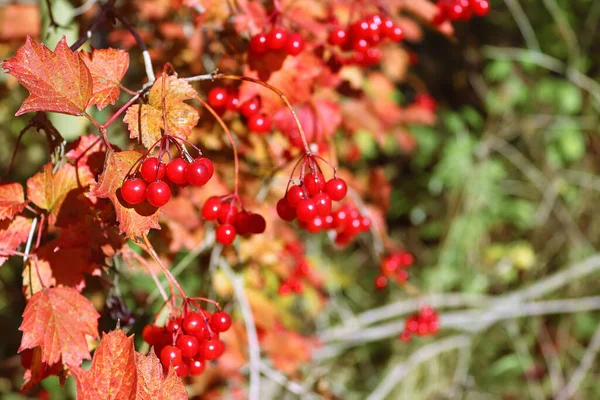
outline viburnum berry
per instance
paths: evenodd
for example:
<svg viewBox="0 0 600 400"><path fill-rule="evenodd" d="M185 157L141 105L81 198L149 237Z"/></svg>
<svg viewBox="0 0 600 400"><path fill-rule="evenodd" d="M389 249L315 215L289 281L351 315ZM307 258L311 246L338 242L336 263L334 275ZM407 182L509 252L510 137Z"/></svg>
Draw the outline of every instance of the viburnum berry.
<svg viewBox="0 0 600 400"><path fill-rule="evenodd" d="M288 33L285 29L274 27L267 35L266 42L269 49L272 50L280 50L284 48L288 37Z"/></svg>
<svg viewBox="0 0 600 400"><path fill-rule="evenodd" d="M258 97L254 97L250 99L241 104L239 108L240 113L246 118L250 118L251 117L255 114L259 112L260 108L260 101Z"/></svg>
<svg viewBox="0 0 600 400"><path fill-rule="evenodd" d="M183 319L183 323L182 326L184 331L189 335L197 336L201 333L205 325L204 317L200 314L195 312L188 312Z"/></svg>
<svg viewBox="0 0 600 400"><path fill-rule="evenodd" d="M225 106L226 109L233 111L237 111L239 107L240 103L239 100L239 96L237 92L231 92L233 93L228 93L227 100Z"/></svg>
<svg viewBox="0 0 600 400"><path fill-rule="evenodd" d="M305 198L304 192L302 188L302 187L296 185L292 185L287 192L285 197L289 203L292 207L295 207L299 201Z"/></svg>
<svg viewBox="0 0 600 400"><path fill-rule="evenodd" d="M296 208L296 212L298 219L302 221L307 222L311 220L317 216L317 208L315 200L311 199L302 199L297 203Z"/></svg>
<svg viewBox="0 0 600 400"><path fill-rule="evenodd" d="M180 330L181 328L181 319L177 318L173 319L173 318L168 320L165 326L166 331L170 333L176 332Z"/></svg>
<svg viewBox="0 0 600 400"><path fill-rule="evenodd" d="M149 184L146 190L146 196L149 203L155 207L161 207L167 204L170 199L171 195L171 191L168 184L163 181L158 180Z"/></svg>
<svg viewBox="0 0 600 400"><path fill-rule="evenodd" d="M336 46L343 46L346 42L348 37L347 32L342 28L338 27L334 29L329 33L328 42L330 44Z"/></svg>
<svg viewBox="0 0 600 400"><path fill-rule="evenodd" d="M388 281L388 279L383 275L378 275L375 280L375 288L379 290L381 290L387 287Z"/></svg>
<svg viewBox="0 0 600 400"><path fill-rule="evenodd" d="M288 36L284 49L287 55L296 56L302 52L304 48L305 43L303 37L298 33L293 33Z"/></svg>
<svg viewBox="0 0 600 400"><path fill-rule="evenodd" d="M481 17L487 15L490 9L490 5L488 0L471 0L470 5L470 7L474 14Z"/></svg>
<svg viewBox="0 0 600 400"><path fill-rule="evenodd" d="M260 234L264 232L266 228L266 221L262 215L254 213L251 213L248 217L248 229L250 233L255 234Z"/></svg>
<svg viewBox="0 0 600 400"><path fill-rule="evenodd" d="M269 49L269 47L267 43L267 36L264 34L258 34L254 36L253 36L250 41L250 51L258 55L263 54Z"/></svg>
<svg viewBox="0 0 600 400"><path fill-rule="evenodd" d="M223 342L218 339L214 338L213 339L207 340L203 342L200 347L200 355L203 359L208 360L213 360L218 358L222 354L224 350L224 346Z"/></svg>
<svg viewBox="0 0 600 400"><path fill-rule="evenodd" d="M146 194L147 186L145 181L139 178L135 178L133 179L127 179L121 187L121 195L126 202L132 205L136 205L142 203L146 198Z"/></svg>
<svg viewBox="0 0 600 400"><path fill-rule="evenodd" d="M367 39L369 35L369 31L370 27L368 22L364 20L360 20L355 22L350 26L350 33L352 37L355 41L363 39Z"/></svg>
<svg viewBox="0 0 600 400"><path fill-rule="evenodd" d="M181 185L187 183L187 179L185 174L185 170L188 164L188 162L181 158L175 158L171 160L167 166L166 171L167 178L172 182L176 184Z"/></svg>
<svg viewBox="0 0 600 400"><path fill-rule="evenodd" d="M339 178L334 178L326 182L325 187L325 191L329 196L332 201L340 201L346 196L347 192L347 187L346 183L343 179Z"/></svg>
<svg viewBox="0 0 600 400"><path fill-rule="evenodd" d="M217 108L221 108L225 106L227 102L228 96L227 90L223 88L217 87L210 90L208 94L208 102L212 107Z"/></svg>
<svg viewBox="0 0 600 400"><path fill-rule="evenodd" d="M177 346L167 345L161 350L160 355L160 359L164 367L169 367L170 365L175 366L181 364L182 360L182 355L181 351Z"/></svg>
<svg viewBox="0 0 600 400"><path fill-rule="evenodd" d="M216 196L212 196L206 200L202 208L202 216L205 220L212 221L217 219L219 215L220 208L222 204L220 198Z"/></svg>
<svg viewBox="0 0 600 400"><path fill-rule="evenodd" d="M140 171L142 176L146 182L151 183L158 180L162 180L164 178L166 171L166 165L157 158L153 157L148 158L142 163Z"/></svg>
<svg viewBox="0 0 600 400"><path fill-rule="evenodd" d="M209 169L204 161L198 159L193 162L187 165L185 171L185 177L189 183L195 186L203 186L209 181L212 176Z"/></svg>
<svg viewBox="0 0 600 400"><path fill-rule="evenodd" d="M188 363L184 360L179 364L174 366L174 369L178 377L185 377L189 375L189 368Z"/></svg>
<svg viewBox="0 0 600 400"><path fill-rule="evenodd" d="M332 207L332 201L327 193L322 192L315 196L314 199L316 203L317 209L317 214L322 217L325 217L331 213Z"/></svg>
<svg viewBox="0 0 600 400"><path fill-rule="evenodd" d="M176 345L180 350L183 357L187 357L189 358L194 357L197 353L199 349L199 343L195 336L189 335L180 335L177 339Z"/></svg>
<svg viewBox="0 0 600 400"><path fill-rule="evenodd" d="M230 328L232 323L231 318L226 312L221 311L215 313L211 316L210 323L211 328L218 333L225 332Z"/></svg>
<svg viewBox="0 0 600 400"><path fill-rule="evenodd" d="M439 328L439 318L434 309L430 306L425 305L420 309L418 313L412 315L405 320L405 327L403 332L399 338L403 341L409 341L413 334L421 336L432 335L438 332Z"/></svg>
<svg viewBox="0 0 600 400"><path fill-rule="evenodd" d="M224 224L219 226L216 230L216 240L223 245L228 245L232 244L235 239L237 233L235 227L231 224Z"/></svg>
<svg viewBox="0 0 600 400"><path fill-rule="evenodd" d="M307 174L304 178L304 182L303 183L309 196L313 197L322 192L325 186L325 180L323 176L320 172L311 173Z"/></svg>
<svg viewBox="0 0 600 400"><path fill-rule="evenodd" d="M220 207L217 219L220 224L232 223L235 221L238 214L239 213L237 207L231 202L229 203L222 203Z"/></svg>
<svg viewBox="0 0 600 400"><path fill-rule="evenodd" d="M255 114L251 116L248 120L248 127L252 132L259 133L268 133L271 129L272 123L271 118L267 115L263 113L259 114Z"/></svg>
<svg viewBox="0 0 600 400"><path fill-rule="evenodd" d="M190 375L194 376L199 375L204 371L205 367L205 363L203 359L198 357L197 357L190 361L189 371Z"/></svg>
<svg viewBox="0 0 600 400"><path fill-rule="evenodd" d="M293 221L297 216L295 207L291 206L291 205L285 197L277 201L276 209L279 216L282 219L289 222Z"/></svg>

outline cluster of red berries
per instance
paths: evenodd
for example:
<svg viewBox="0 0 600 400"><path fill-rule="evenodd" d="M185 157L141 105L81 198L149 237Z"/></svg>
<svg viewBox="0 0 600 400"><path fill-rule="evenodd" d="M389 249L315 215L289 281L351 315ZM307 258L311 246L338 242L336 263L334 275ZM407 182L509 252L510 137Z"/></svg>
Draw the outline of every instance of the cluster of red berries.
<svg viewBox="0 0 600 400"><path fill-rule="evenodd" d="M473 14L480 17L487 15L490 9L489 0L439 0L437 6L439 11L433 21L434 25L439 25L447 21L456 21L460 20L467 21L473 17Z"/></svg>
<svg viewBox="0 0 600 400"><path fill-rule="evenodd" d="M216 240L223 245L230 245L238 234L246 237L255 234L260 234L264 232L266 228L266 222L263 216L259 214L246 211L242 206L239 211L235 203L242 203L234 196L225 197L213 196L206 200L202 209L202 217L208 221L215 221L220 224L216 230Z"/></svg>
<svg viewBox="0 0 600 400"><path fill-rule="evenodd" d="M333 226L336 230L335 243L340 246L344 246L350 243L360 233L368 232L371 227L371 221L369 217L361 214L357 207L352 204L346 203L339 208L339 209L332 213L333 221Z"/></svg>
<svg viewBox="0 0 600 400"><path fill-rule="evenodd" d="M154 207L161 207L169 202L171 195L171 188L169 183L178 185L184 187L190 184L197 186L203 186L210 180L214 173L214 167L212 163L209 159L200 156L191 162L186 161L184 158L179 157L171 159L168 163L164 163L160 158L154 157L144 158L139 167L141 178L137 177L137 171L130 177L124 181L121 187L121 196L128 203L132 205L140 204L146 200Z"/></svg>
<svg viewBox="0 0 600 400"><path fill-rule="evenodd" d="M401 284L407 281L409 276L407 268L412 267L415 258L409 253L405 251L400 251L398 252L394 252L382 259L380 266L380 275L377 276L375 280L375 288L381 290L388 286L388 279L392 277L400 284Z"/></svg>
<svg viewBox="0 0 600 400"><path fill-rule="evenodd" d="M297 56L303 51L305 44L303 37L299 33L288 31L286 29L279 27L274 27L267 33L261 33L253 36L250 41L250 54L260 56L270 52L285 52L286 55Z"/></svg>
<svg viewBox="0 0 600 400"><path fill-rule="evenodd" d="M215 360L221 356L225 349L225 345L219 338L219 334L228 330L231 326L231 318L226 312L218 311L211 315L208 311L201 310L200 312L188 312L181 318L171 318L163 328L152 324L145 326L142 333L143 340L153 346L166 372L172 365L178 376L183 377L190 375L200 375L204 370L206 361Z"/></svg>
<svg viewBox="0 0 600 400"><path fill-rule="evenodd" d="M217 113L221 115L227 110L234 111L239 111L246 120L247 125L250 131L261 134L268 133L272 127L272 120L270 116L265 113L260 111L261 107L260 97L256 96L240 104L238 92L219 87L216 87L211 90L208 95L208 103L214 108Z"/></svg>
<svg viewBox="0 0 600 400"><path fill-rule="evenodd" d="M405 320L405 329L400 335L400 340L407 342L411 339L414 334L421 336L435 335L439 330L439 318L437 312L430 306L426 305L420 308L418 313L412 315Z"/></svg>
<svg viewBox="0 0 600 400"><path fill-rule="evenodd" d="M298 260L291 274L284 280L280 284L278 291L279 295L301 294L304 290L304 286L303 279L308 277L311 273L311 269L310 265L302 255L302 259Z"/></svg>
<svg viewBox="0 0 600 400"><path fill-rule="evenodd" d="M404 37L404 33L402 29L394 23L393 19L376 14L359 19L352 23L345 29L338 25L334 29L330 31L328 39L329 44L340 47L343 51L353 51L352 55L342 61L346 64L355 64L367 67L375 65L381 61L382 51L376 46L385 39L389 39L394 42L400 42Z"/></svg>

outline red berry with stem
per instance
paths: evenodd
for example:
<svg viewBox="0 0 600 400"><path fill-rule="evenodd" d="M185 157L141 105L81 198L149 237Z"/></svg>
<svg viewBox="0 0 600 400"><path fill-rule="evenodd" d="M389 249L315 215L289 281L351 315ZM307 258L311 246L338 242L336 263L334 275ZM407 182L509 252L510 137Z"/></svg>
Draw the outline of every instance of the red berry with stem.
<svg viewBox="0 0 600 400"><path fill-rule="evenodd" d="M338 27L334 29L329 33L328 42L330 44L336 46L343 46L346 42L348 38L348 35L345 30L339 27Z"/></svg>
<svg viewBox="0 0 600 400"><path fill-rule="evenodd" d="M167 178L172 182L176 184L182 185L186 183L187 179L185 173L185 169L188 164L184 159L180 158L175 158L167 165L166 172Z"/></svg>
<svg viewBox="0 0 600 400"><path fill-rule="evenodd" d="M166 322L165 329L170 333L176 332L180 330L181 328L181 320L176 318L174 319L170 319Z"/></svg>
<svg viewBox="0 0 600 400"><path fill-rule="evenodd" d="M323 176L319 171L314 173L310 173L305 176L303 182L305 188L309 196L313 197L317 195L322 192L325 186L325 180Z"/></svg>
<svg viewBox="0 0 600 400"><path fill-rule="evenodd" d="M182 360L182 352L177 346L167 345L161 350L160 355L160 359L163 365L163 366L167 367L171 365L175 366L181 364Z"/></svg>
<svg viewBox="0 0 600 400"><path fill-rule="evenodd" d="M208 168L205 164L206 163L196 160L194 162L190 163L186 166L185 173L186 178L189 183L195 186L202 186L206 184L210 180L211 176L210 172Z"/></svg>
<svg viewBox="0 0 600 400"><path fill-rule="evenodd" d="M287 199L284 197L278 201L276 206L277 212L280 218L286 221L290 222L294 220L297 216L295 207L291 206Z"/></svg>
<svg viewBox="0 0 600 400"><path fill-rule="evenodd" d="M147 186L145 181L139 178L129 179L124 182L121 188L121 195L126 202L132 205L141 204L146 198L146 194Z"/></svg>
<svg viewBox="0 0 600 400"><path fill-rule="evenodd" d="M266 228L266 221L263 216L259 214L251 213L248 218L248 228L250 233L255 234L260 234L264 232Z"/></svg>
<svg viewBox="0 0 600 400"><path fill-rule="evenodd" d="M268 50L267 37L265 34L258 34L254 36L253 36L250 41L250 51L258 55L263 54Z"/></svg>
<svg viewBox="0 0 600 400"><path fill-rule="evenodd" d="M288 36L284 49L287 54L292 56L296 56L302 52L304 48L305 43L303 37L298 33L293 33Z"/></svg>
<svg viewBox="0 0 600 400"><path fill-rule="evenodd" d="M227 102L228 94L225 88L216 87L210 90L208 94L208 102L212 107L217 108L221 108L225 106Z"/></svg>
<svg viewBox="0 0 600 400"><path fill-rule="evenodd" d="M180 335L177 340L176 346L181 350L182 356L191 358L195 356L199 349L199 342L194 336L190 335Z"/></svg>
<svg viewBox="0 0 600 400"><path fill-rule="evenodd" d="M224 348L224 344L219 339L213 338L202 343L200 349L200 355L203 359L208 360L213 360L218 358L223 352Z"/></svg>
<svg viewBox="0 0 600 400"><path fill-rule="evenodd" d="M273 28L267 35L266 41L269 49L274 50L280 50L284 48L288 37L288 32L281 28Z"/></svg>
<svg viewBox="0 0 600 400"><path fill-rule="evenodd" d="M198 357L194 358L196 359L191 360L189 368L190 375L194 376L199 375L204 371L205 367L205 363L203 359Z"/></svg>
<svg viewBox="0 0 600 400"><path fill-rule="evenodd" d="M232 323L231 318L226 312L221 311L215 313L211 316L210 323L211 328L215 331L220 333L221 332L226 332L230 328Z"/></svg>
<svg viewBox="0 0 600 400"><path fill-rule="evenodd" d="M329 196L331 200L336 201L340 201L346 196L347 192L347 187L346 183L343 179L339 178L334 178L326 182L325 187L325 191Z"/></svg>
<svg viewBox="0 0 600 400"><path fill-rule="evenodd" d="M240 112L244 117L249 118L253 115L257 113L258 113L259 110L261 105L258 97L253 97L240 105L239 110Z"/></svg>
<svg viewBox="0 0 600 400"><path fill-rule="evenodd" d="M317 214L322 217L325 217L331 213L332 207L332 201L327 193L323 192L314 197L317 208Z"/></svg>
<svg viewBox="0 0 600 400"><path fill-rule="evenodd" d="M220 198L216 196L212 196L206 200L202 208L202 215L203 219L210 221L216 220L218 217L220 208L222 204Z"/></svg>
<svg viewBox="0 0 600 400"><path fill-rule="evenodd" d="M267 115L263 113L259 114L255 114L251 116L248 120L248 127L252 132L259 133L268 133L271 129L272 123L271 118Z"/></svg>
<svg viewBox="0 0 600 400"><path fill-rule="evenodd" d="M223 245L228 245L232 244L235 239L237 233L235 227L230 224L223 224L218 227L216 231L216 240Z"/></svg>
<svg viewBox="0 0 600 400"><path fill-rule="evenodd" d="M146 191L146 196L149 203L155 207L161 207L168 203L170 199L171 195L171 191L169 185L163 181L158 180L149 184Z"/></svg>
<svg viewBox="0 0 600 400"><path fill-rule="evenodd" d="M149 183L153 182L157 180L161 180L164 178L166 171L166 165L159 160L158 158L154 157L150 157L142 163L140 171L143 178Z"/></svg>
<svg viewBox="0 0 600 400"><path fill-rule="evenodd" d="M297 203L296 208L296 213L298 217L301 221L307 222L313 219L317 216L317 207L316 203L314 199L302 199Z"/></svg>
<svg viewBox="0 0 600 400"><path fill-rule="evenodd" d="M202 328L204 328L205 324L204 318L201 314L194 312L190 312L186 314L183 320L183 328L186 333L190 335L198 336L202 332Z"/></svg>
<svg viewBox="0 0 600 400"><path fill-rule="evenodd" d="M289 189L286 195L286 198L291 206L295 207L299 201L305 198L304 192L302 188L302 187L296 185L292 185Z"/></svg>
<svg viewBox="0 0 600 400"><path fill-rule="evenodd" d="M218 219L219 223L223 224L228 223L232 223L235 221L238 214L238 210L233 203L222 203L219 210Z"/></svg>

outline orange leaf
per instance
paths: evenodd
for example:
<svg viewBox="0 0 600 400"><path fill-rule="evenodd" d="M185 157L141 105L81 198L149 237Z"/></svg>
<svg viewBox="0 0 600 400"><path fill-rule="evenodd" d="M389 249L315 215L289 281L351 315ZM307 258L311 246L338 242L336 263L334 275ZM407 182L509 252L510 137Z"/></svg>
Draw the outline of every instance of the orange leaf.
<svg viewBox="0 0 600 400"><path fill-rule="evenodd" d="M100 316L90 301L74 289L66 287L57 288L45 289L33 295L27 304L23 316L23 321L19 329L23 334L19 352L38 346L42 347L42 361L48 364L53 364L61 359L66 364L70 366L79 366L82 360L90 358L86 336L98 338L98 324L97 320Z"/></svg>
<svg viewBox="0 0 600 400"><path fill-rule="evenodd" d="M26 204L24 196L24 191L22 185L19 183L7 183L3 184L0 184L0 220L8 218L12 219L15 215L23 210Z"/></svg>
<svg viewBox="0 0 600 400"><path fill-rule="evenodd" d="M116 330L104 335L98 347L95 352L90 369L86 371L78 367L71 368L77 384L77 400L132 400L136 398L136 391L137 381L134 355L135 351L133 343L133 336L129 337L121 330Z"/></svg>
<svg viewBox="0 0 600 400"><path fill-rule="evenodd" d="M185 138L190 134L193 127L197 124L199 117L197 110L182 101L194 98L197 93L193 87L186 81L172 76L167 76L165 83L165 107L168 127L164 127L162 88L164 79L164 75L157 79L149 93L149 104L135 105L128 108L124 121L128 126L131 138L141 137L141 143L149 149L161 136L161 129L172 135Z"/></svg>
<svg viewBox="0 0 600 400"><path fill-rule="evenodd" d="M84 51L80 52L81 59L84 61L90 72L93 80L93 88L92 97L88 105L90 106L95 104L100 110L107 106L115 103L120 94L120 89L119 85L129 66L129 54L122 50L109 48L99 50L95 49L90 53Z"/></svg>
<svg viewBox="0 0 600 400"><path fill-rule="evenodd" d="M163 367L152 348L146 357L139 353L135 352L135 361L137 369L137 395L136 400L175 400L179 399L186 400L189 398L185 387L173 368L170 368L166 378L164 376Z"/></svg>
<svg viewBox="0 0 600 400"><path fill-rule="evenodd" d="M0 266L9 258L1 255L5 252L15 251L19 245L27 240L30 230L31 230L32 220L29 219L22 216L18 216L12 220L0 220Z"/></svg>
<svg viewBox="0 0 600 400"><path fill-rule="evenodd" d="M29 90L30 94L16 114L17 116L28 112L39 111L57 112L72 115L83 115L92 95L92 77L89 70L76 52L71 51L64 36L59 42L53 53L45 45L36 43L28 36L25 44L19 49L14 57L4 62L2 66L24 86Z"/></svg>
<svg viewBox="0 0 600 400"><path fill-rule="evenodd" d="M112 203L115 209L117 220L119 224L120 233L125 233L129 239L135 239L148 233L150 229L160 229L158 222L159 210L146 202L135 206L128 205L122 198L120 192L120 188L127 176L131 171L135 163L139 160L143 153L136 151L130 151L114 152L110 151L106 160L104 172L98 179L98 183L91 192L90 194L101 198L108 198Z"/></svg>

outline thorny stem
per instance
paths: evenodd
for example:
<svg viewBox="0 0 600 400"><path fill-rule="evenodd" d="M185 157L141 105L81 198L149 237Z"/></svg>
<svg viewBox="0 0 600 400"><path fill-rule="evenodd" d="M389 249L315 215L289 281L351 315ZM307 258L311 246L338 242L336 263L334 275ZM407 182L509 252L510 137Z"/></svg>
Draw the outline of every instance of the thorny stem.
<svg viewBox="0 0 600 400"><path fill-rule="evenodd" d="M167 278L170 282L179 292L184 299L188 298L184 291L180 285L170 272L164 265L156 253L148 238L145 233L142 237L146 246L145 249L159 266ZM172 296L174 293L171 287Z"/></svg>
<svg viewBox="0 0 600 400"><path fill-rule="evenodd" d="M237 148L233 137L230 131L225 123L222 119L210 105L200 97L198 95L194 95L195 99L199 101L215 118L227 135L233 150L234 160L234 175L235 173L234 182L234 198L238 198L239 176L239 164Z"/></svg>

